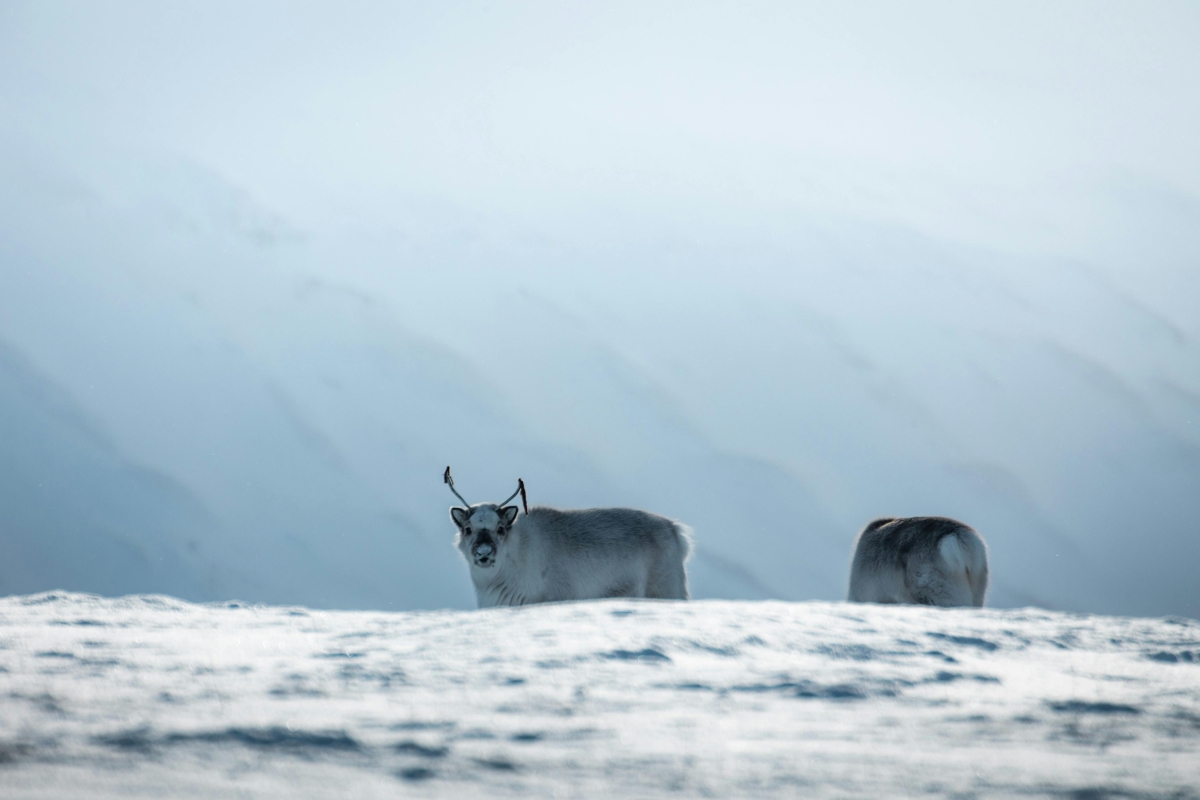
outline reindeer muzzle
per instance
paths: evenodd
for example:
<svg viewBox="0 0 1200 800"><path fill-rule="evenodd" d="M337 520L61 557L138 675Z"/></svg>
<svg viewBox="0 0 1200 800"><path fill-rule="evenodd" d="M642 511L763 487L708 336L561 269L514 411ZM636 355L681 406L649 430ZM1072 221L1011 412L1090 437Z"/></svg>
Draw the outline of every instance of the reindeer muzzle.
<svg viewBox="0 0 1200 800"><path fill-rule="evenodd" d="M491 543L487 542L481 542L472 547L472 553L475 563L482 567L490 567L495 562L496 552L495 546Z"/></svg>

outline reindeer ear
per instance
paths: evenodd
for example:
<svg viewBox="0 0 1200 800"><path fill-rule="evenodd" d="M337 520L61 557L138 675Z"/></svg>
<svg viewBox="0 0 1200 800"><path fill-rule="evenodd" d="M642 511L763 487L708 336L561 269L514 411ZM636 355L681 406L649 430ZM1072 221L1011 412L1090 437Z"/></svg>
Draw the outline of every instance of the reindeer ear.
<svg viewBox="0 0 1200 800"><path fill-rule="evenodd" d="M450 515L452 519L459 528L463 528L469 519L470 515L470 509L459 507L450 507Z"/></svg>
<svg viewBox="0 0 1200 800"><path fill-rule="evenodd" d="M519 510L517 506L507 506L500 509L500 515L507 526L508 525L512 525L516 520Z"/></svg>

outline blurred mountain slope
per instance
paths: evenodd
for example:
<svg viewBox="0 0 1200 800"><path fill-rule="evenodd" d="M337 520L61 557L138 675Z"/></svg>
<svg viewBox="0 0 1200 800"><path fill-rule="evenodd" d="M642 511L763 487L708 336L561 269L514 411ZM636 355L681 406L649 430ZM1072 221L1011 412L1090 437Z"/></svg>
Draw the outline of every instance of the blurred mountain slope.
<svg viewBox="0 0 1200 800"><path fill-rule="evenodd" d="M854 532L876 515L953 514L976 526L992 545L993 603L1141 614L1200 614L1193 566L1200 556L1200 150L1198 15L1184 4L1059 3L1053 7L870 3L867 11L817 4L420 7L367 2L338 10L263 2L253 6L136 4L61 12L34 2L0 8L0 340L111 444L104 459L163 476L196 502L161 506L154 530L193 531L191 504L204 509L201 587L251 600L359 607L472 606L446 513L451 498L437 478L451 462L469 499L500 499L523 476L535 502L566 506L633 504L686 520L698 533L692 583L697 596L839 598ZM79 499L94 497L82 444L60 450ZM22 403L11 428L54 438L56 429ZM32 439L8 457L25 474L44 472ZM85 530L85 502L56 510L60 530ZM13 516L51 513L23 493Z"/></svg>
<svg viewBox="0 0 1200 800"><path fill-rule="evenodd" d="M232 582L207 556L215 524L213 519L191 493L164 475L129 464L72 398L37 374L17 352L0 341L0 552L0 594L23 594L49 586L72 586L84 591L113 595L146 592L168 593L197 601L222 597Z"/></svg>

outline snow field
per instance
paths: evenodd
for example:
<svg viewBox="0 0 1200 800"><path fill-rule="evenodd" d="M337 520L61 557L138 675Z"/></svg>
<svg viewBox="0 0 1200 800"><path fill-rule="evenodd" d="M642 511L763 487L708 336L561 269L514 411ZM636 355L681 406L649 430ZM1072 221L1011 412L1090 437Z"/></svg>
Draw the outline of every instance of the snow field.
<svg viewBox="0 0 1200 800"><path fill-rule="evenodd" d="M1200 623L1183 619L1131 619L1024 610L953 610L826 603L605 601L468 612L321 612L298 608L191 604L157 595L107 599L86 595L56 593L0 599L0 781L6 798L175 796L180 797L660 797L864 797L911 796L1194 797L1200 784Z"/></svg>

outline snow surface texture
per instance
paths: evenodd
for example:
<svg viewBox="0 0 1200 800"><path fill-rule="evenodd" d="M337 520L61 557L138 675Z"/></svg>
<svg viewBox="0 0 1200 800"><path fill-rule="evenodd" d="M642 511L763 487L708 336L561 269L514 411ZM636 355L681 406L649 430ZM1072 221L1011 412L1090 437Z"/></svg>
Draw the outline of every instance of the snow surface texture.
<svg viewBox="0 0 1200 800"><path fill-rule="evenodd" d="M818 603L605 601L471 612L321 612L298 608L191 604L155 595L111 599L56 593L0 600L0 783L5 798L113 797L391 797L395 796L630 797L683 796L747 797L1044 796L1083 798L1200 797L1200 623L1183 619L1131 619L1026 610L963 610Z"/></svg>

